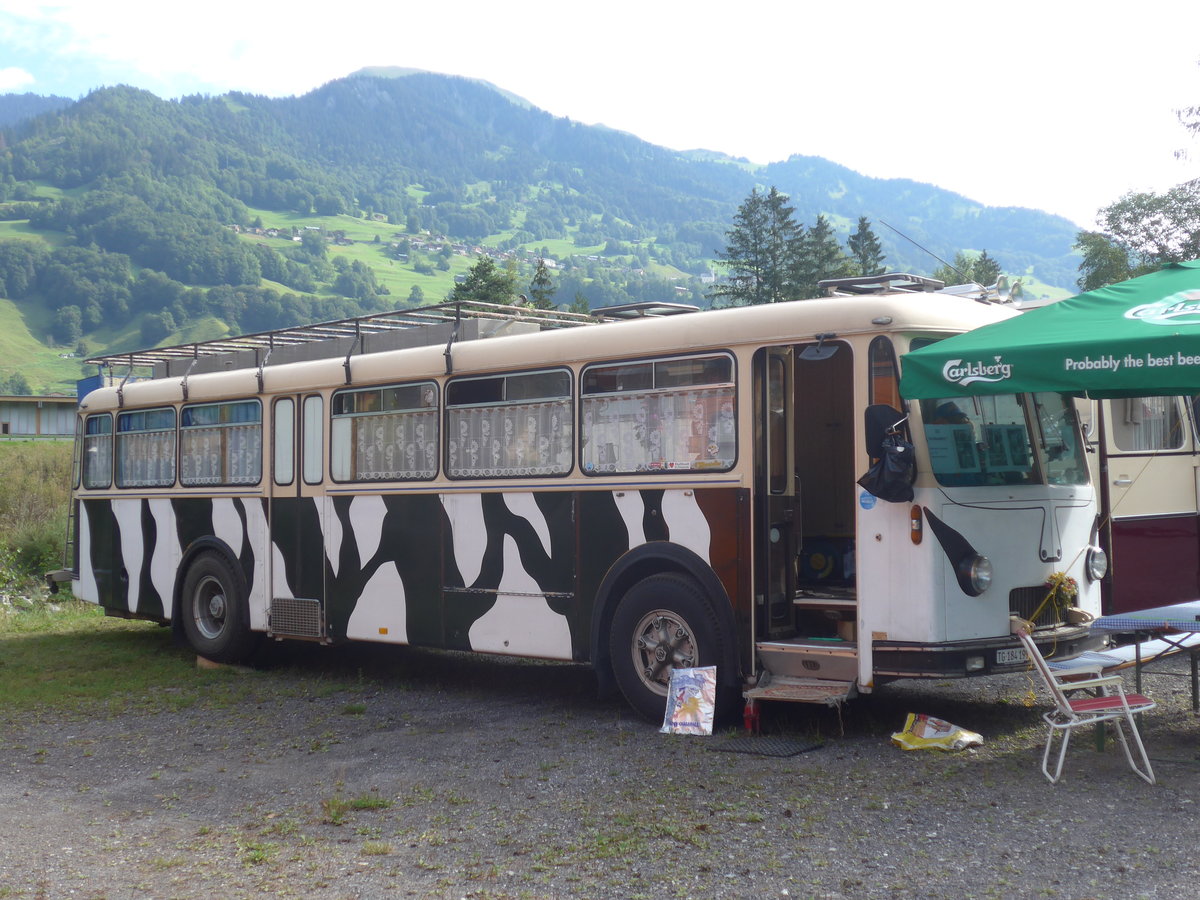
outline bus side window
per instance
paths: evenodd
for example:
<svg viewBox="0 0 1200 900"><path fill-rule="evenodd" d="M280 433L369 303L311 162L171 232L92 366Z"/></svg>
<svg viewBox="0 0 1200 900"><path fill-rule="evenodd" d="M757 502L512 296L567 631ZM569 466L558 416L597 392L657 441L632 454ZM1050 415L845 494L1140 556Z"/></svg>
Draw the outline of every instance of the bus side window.
<svg viewBox="0 0 1200 900"><path fill-rule="evenodd" d="M1184 443L1183 420L1176 397L1130 397L1111 400L1111 424L1114 440L1120 451L1148 451L1180 449Z"/></svg>
<svg viewBox="0 0 1200 900"><path fill-rule="evenodd" d="M651 472L723 471L733 467L737 456L736 397L732 356L718 355L594 365L583 370L581 462L585 475Z"/></svg>
<svg viewBox="0 0 1200 900"><path fill-rule="evenodd" d="M869 349L869 386L870 392L869 405L886 405L898 410L903 408L899 392L899 376L894 349L891 340L884 336L877 336L871 343Z"/></svg>
<svg viewBox="0 0 1200 900"><path fill-rule="evenodd" d="M524 476L559 476L569 474L572 464L574 407L571 375L565 368L540 371L455 379L448 383L446 391L446 470L450 478L478 478Z"/></svg>
<svg viewBox="0 0 1200 900"><path fill-rule="evenodd" d="M312 395L304 398L303 405L303 417L302 470L305 484L317 484L322 481L323 473L323 429L324 417L322 396Z"/></svg>
<svg viewBox="0 0 1200 900"><path fill-rule="evenodd" d="M437 384L430 381L376 388L341 391L334 394L331 403L330 469L333 480L341 482L351 481L432 479L436 476L438 464L438 433Z"/></svg>
<svg viewBox="0 0 1200 900"><path fill-rule="evenodd" d="M295 414L294 401L290 398L281 398L275 404L272 434L273 440L273 475L275 483L279 485L287 485L292 483L294 479L295 452L294 425Z"/></svg>
<svg viewBox="0 0 1200 900"><path fill-rule="evenodd" d="M124 488L172 486L175 481L176 453L175 408L163 408L118 413L115 450L117 487Z"/></svg>
<svg viewBox="0 0 1200 900"><path fill-rule="evenodd" d="M185 486L226 485L244 485L257 484L261 478L263 445L261 403L257 400L241 400L185 406L180 415L180 483Z"/></svg>
<svg viewBox="0 0 1200 900"><path fill-rule="evenodd" d="M85 422L83 449L82 482L85 489L98 489L110 487L112 480L113 441L111 414L89 416Z"/></svg>

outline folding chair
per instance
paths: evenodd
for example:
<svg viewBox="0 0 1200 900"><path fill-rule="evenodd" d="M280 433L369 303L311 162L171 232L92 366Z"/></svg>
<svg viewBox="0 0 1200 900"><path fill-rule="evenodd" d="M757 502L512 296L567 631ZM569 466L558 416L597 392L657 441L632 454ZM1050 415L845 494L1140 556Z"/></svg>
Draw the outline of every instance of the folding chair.
<svg viewBox="0 0 1200 900"><path fill-rule="evenodd" d="M1076 669L1068 669L1056 672L1048 665L1028 631L1021 629L1017 633L1032 663L1044 681L1054 702L1054 709L1042 715L1048 726L1047 740L1043 755L1042 770L1051 783L1056 783L1060 778L1072 730L1111 720L1131 769L1141 778L1151 784L1155 784L1155 777L1133 715L1156 708L1155 702L1139 694L1124 692L1120 675L1105 676ZM1055 768L1050 771L1050 757L1055 737L1061 732L1061 742ZM1135 760L1125 733L1125 727L1136 745L1142 764L1141 769ZM1099 691L1096 695L1073 697L1067 694L1089 689Z"/></svg>

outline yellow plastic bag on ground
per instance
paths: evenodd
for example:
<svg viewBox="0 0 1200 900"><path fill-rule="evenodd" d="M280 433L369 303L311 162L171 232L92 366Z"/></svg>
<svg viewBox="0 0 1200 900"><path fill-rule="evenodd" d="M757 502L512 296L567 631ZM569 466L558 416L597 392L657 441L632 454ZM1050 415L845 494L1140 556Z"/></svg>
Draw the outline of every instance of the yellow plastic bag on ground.
<svg viewBox="0 0 1200 900"><path fill-rule="evenodd" d="M940 719L922 714L909 713L903 730L892 735L892 743L904 750L931 749L953 751L981 745L983 741L982 736Z"/></svg>

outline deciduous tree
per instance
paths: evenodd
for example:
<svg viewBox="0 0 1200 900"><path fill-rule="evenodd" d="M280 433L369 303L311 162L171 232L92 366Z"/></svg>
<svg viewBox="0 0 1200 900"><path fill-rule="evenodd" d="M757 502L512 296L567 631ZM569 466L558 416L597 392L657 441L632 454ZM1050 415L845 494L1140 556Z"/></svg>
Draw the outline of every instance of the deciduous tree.
<svg viewBox="0 0 1200 900"><path fill-rule="evenodd" d="M1103 230L1118 246L1125 248L1130 258L1131 268L1141 271L1157 268L1166 263L1200 257L1200 178L1179 185L1161 194L1136 192L1127 194L1115 203L1101 210L1098 217Z"/></svg>
<svg viewBox="0 0 1200 900"><path fill-rule="evenodd" d="M1077 286L1086 291L1153 271L1167 263L1200 258L1200 178L1184 182L1161 194L1150 192L1131 192L1096 213L1100 231L1080 231L1074 247L1083 254ZM1176 110L1180 122L1193 137L1200 136L1200 104ZM1181 160L1190 158L1186 149L1175 153Z"/></svg>
<svg viewBox="0 0 1200 900"><path fill-rule="evenodd" d="M451 302L484 302L496 304L513 304L518 292L514 270L500 268L491 257L485 255L479 257L477 261L468 271L464 281L455 285L449 296Z"/></svg>

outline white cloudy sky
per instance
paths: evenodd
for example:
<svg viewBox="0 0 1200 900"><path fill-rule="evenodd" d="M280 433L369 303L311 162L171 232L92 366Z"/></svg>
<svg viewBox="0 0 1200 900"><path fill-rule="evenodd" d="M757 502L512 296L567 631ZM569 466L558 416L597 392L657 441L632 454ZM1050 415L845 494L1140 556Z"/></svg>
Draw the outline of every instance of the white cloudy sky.
<svg viewBox="0 0 1200 900"><path fill-rule="evenodd" d="M1122 4L1090 0L1010 0L1001 4L954 0L827 0L819 5L808 0L612 0L602 3L459 0L376 0L321 4L227 0L175 4L144 0L0 0L0 91L82 96L94 87L122 83L143 87L163 97L239 90L275 96L299 94L368 65L404 66L485 79L558 116L611 126L672 149L708 148L766 163L797 154L822 156L870 176L911 178L954 190L986 204L1026 206L1053 212L1090 227L1096 210L1132 190L1161 190L1200 175L1200 144L1178 124L1175 110L1200 103L1200 1L1150 0ZM1191 149L1189 163L1174 158L1178 149Z"/></svg>

